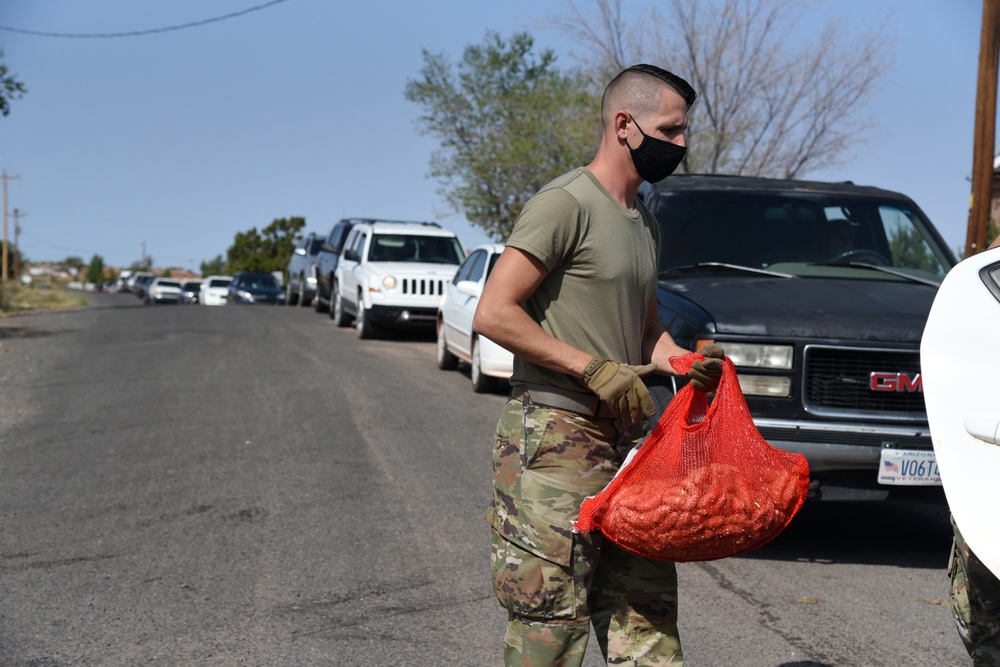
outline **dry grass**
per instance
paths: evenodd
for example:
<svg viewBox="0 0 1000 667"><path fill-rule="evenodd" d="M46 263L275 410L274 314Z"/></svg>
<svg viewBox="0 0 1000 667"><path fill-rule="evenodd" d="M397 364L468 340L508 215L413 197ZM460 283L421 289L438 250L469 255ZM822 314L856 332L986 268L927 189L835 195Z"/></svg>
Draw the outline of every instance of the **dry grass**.
<svg viewBox="0 0 1000 667"><path fill-rule="evenodd" d="M48 282L36 281L32 286L24 286L15 282L9 281L0 285L0 315L40 309L65 308L73 308L86 306L89 302L87 295L83 292L68 290L65 285L55 281Z"/></svg>

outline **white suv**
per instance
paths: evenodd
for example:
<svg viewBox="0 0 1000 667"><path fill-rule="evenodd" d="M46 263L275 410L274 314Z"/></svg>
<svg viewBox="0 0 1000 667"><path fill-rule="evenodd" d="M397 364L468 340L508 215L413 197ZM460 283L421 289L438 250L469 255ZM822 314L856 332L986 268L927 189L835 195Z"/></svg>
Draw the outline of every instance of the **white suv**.
<svg viewBox="0 0 1000 667"><path fill-rule="evenodd" d="M379 327L434 326L446 282L452 279L458 266L465 257L465 252L457 236L434 223L377 221L367 220L354 226L346 240L334 277L332 316L338 326L348 326L353 316L359 338L373 338Z"/></svg>

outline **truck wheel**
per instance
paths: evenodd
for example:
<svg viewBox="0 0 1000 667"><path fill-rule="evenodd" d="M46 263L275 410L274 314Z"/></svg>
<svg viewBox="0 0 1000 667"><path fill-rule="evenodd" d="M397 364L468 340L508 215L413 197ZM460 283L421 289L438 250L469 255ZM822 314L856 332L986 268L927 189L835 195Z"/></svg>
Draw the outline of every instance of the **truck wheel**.
<svg viewBox="0 0 1000 667"><path fill-rule="evenodd" d="M298 292L292 292L291 280L289 282L286 286L286 304L289 306L293 306L297 305L298 301Z"/></svg>
<svg viewBox="0 0 1000 667"><path fill-rule="evenodd" d="M444 331L443 321L438 323L437 328L437 332L436 357L438 368L442 370L455 370L458 365L458 359L447 348Z"/></svg>
<svg viewBox="0 0 1000 667"><path fill-rule="evenodd" d="M372 317L365 307L363 300L359 295L357 307L357 314L355 320L355 325L358 338L363 339L371 339L376 337L376 327L372 321Z"/></svg>

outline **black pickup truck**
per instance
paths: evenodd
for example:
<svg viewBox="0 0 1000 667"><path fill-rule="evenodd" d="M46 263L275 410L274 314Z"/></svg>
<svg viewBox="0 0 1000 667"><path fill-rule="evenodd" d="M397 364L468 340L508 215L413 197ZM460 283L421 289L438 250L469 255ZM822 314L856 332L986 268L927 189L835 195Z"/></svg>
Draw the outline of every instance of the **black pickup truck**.
<svg viewBox="0 0 1000 667"><path fill-rule="evenodd" d="M877 500L892 497L943 498L935 478L933 454L920 380L919 342L937 287L957 260L936 229L910 198L898 193L850 183L828 183L725 176L675 175L655 185L644 185L639 194L661 225L658 307L664 325L679 344L693 350L710 341L722 344L735 363L747 403L758 429L771 445L806 455L811 469L810 498L826 500ZM653 396L661 410L680 386L665 376L650 381Z"/></svg>

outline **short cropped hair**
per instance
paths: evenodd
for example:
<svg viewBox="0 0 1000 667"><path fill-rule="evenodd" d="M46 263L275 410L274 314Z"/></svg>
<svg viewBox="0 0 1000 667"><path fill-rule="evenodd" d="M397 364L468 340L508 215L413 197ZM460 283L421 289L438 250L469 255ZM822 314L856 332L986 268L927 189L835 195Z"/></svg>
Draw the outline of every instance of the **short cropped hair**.
<svg viewBox="0 0 1000 667"><path fill-rule="evenodd" d="M630 107L635 114L654 110L660 101L660 91L654 86L649 86L649 76L654 78L674 89L685 101L688 111L697 99L697 92L686 80L668 71L654 65L646 64L638 64L627 68L621 72L607 85L602 98L601 114L602 124L607 125L610 121L609 115L621 107Z"/></svg>

